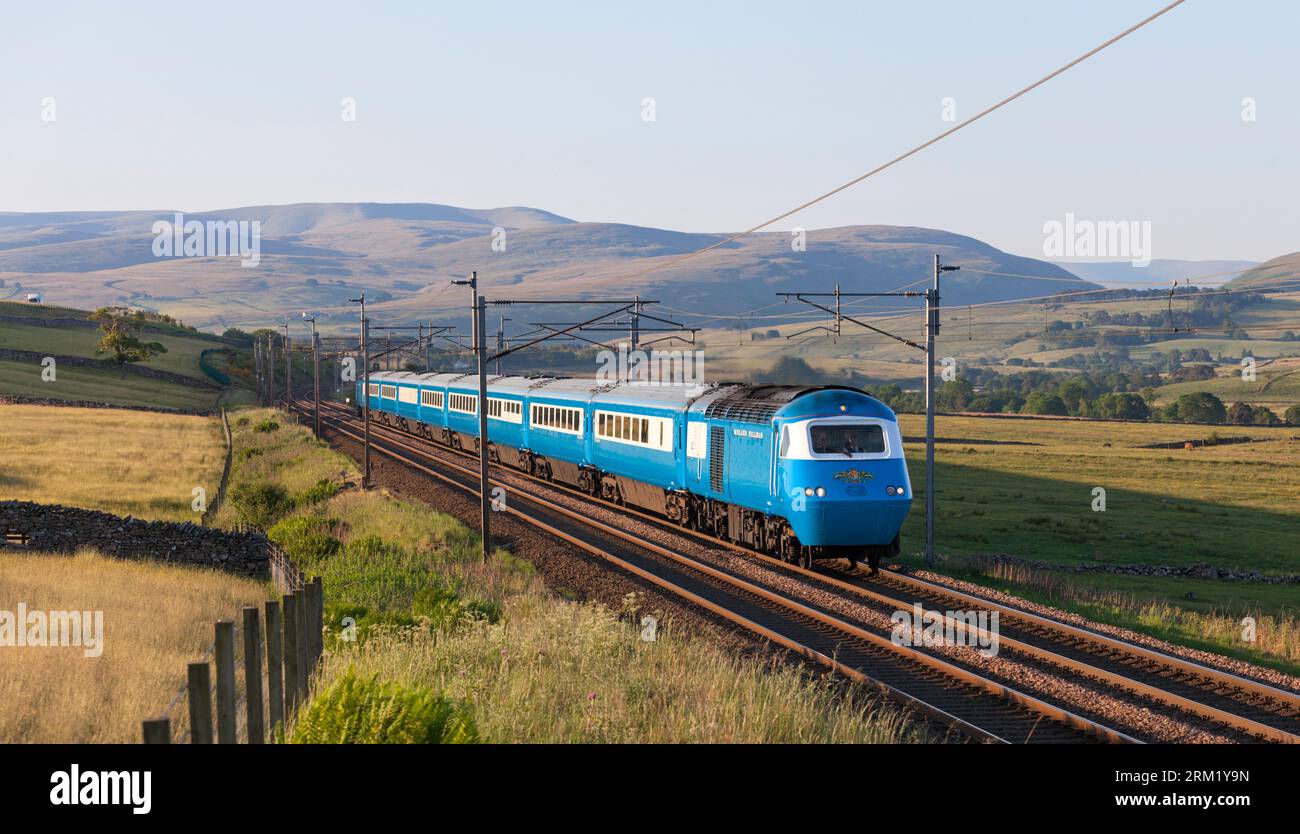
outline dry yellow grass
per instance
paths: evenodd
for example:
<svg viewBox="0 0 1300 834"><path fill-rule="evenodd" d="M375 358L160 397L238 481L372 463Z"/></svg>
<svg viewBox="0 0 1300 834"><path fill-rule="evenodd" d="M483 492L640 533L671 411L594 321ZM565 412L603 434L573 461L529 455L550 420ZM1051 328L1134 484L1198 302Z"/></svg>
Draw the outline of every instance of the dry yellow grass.
<svg viewBox="0 0 1300 834"><path fill-rule="evenodd" d="M0 610L15 612L20 601L31 611L103 611L103 651L98 657L87 657L81 647L0 647L0 742L75 743L138 742L141 720L162 713L184 681L186 664L200 658L212 641L214 622L220 619L236 619L241 606L260 605L268 596L262 583L213 571L148 563L111 560L90 552L69 556L0 552ZM172 711L174 736L184 733L186 702L182 697Z"/></svg>
<svg viewBox="0 0 1300 834"><path fill-rule="evenodd" d="M192 508L194 487L205 487L209 501L216 494L224 459L224 442L219 419L124 410L20 405L0 406L0 459L6 462L0 474L0 500L24 500L71 505L155 520L197 521L198 514Z"/></svg>

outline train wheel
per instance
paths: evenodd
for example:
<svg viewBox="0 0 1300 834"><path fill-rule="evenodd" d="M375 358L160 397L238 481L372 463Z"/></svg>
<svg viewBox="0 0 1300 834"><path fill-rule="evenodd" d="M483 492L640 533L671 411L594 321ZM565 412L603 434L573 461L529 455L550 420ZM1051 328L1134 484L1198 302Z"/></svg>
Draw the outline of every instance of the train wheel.
<svg viewBox="0 0 1300 834"><path fill-rule="evenodd" d="M812 560L806 548L800 548L797 559L797 563L800 568L810 569L812 564Z"/></svg>

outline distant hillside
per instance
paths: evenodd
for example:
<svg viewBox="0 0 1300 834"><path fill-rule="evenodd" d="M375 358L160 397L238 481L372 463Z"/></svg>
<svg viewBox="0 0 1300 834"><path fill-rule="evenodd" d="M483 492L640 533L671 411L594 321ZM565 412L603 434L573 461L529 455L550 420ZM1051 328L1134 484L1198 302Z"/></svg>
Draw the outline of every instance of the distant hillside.
<svg viewBox="0 0 1300 834"><path fill-rule="evenodd" d="M0 398L11 396L42 401L101 402L115 405L159 407L201 412L211 409L222 392L216 383L219 375L204 369L228 368L227 356L234 343L227 339L188 330L166 322L152 322L144 328L143 341L162 343L167 351L140 363L120 369L96 351L102 334L87 311L39 304L0 302ZM53 376L46 376L46 358L55 359Z"/></svg>
<svg viewBox="0 0 1300 834"><path fill-rule="evenodd" d="M1272 259L1261 264L1235 279L1230 286L1234 288L1241 288L1245 287L1260 288L1285 284L1292 289L1300 289L1300 252L1295 252Z"/></svg>
<svg viewBox="0 0 1300 834"><path fill-rule="evenodd" d="M1082 278L1109 287L1141 287L1156 284L1168 284L1175 280L1195 284L1216 285L1226 283L1259 264L1255 262L1235 260L1212 260L1196 261L1169 259L1154 259L1147 267L1135 267L1128 261L1096 262L1056 262L1057 265L1072 272Z"/></svg>
<svg viewBox="0 0 1300 834"><path fill-rule="evenodd" d="M763 315L780 315L796 308L780 305L776 292L815 291L877 292L920 287L929 278L934 253L967 270L945 275L944 303L956 305L1038 296L1093 287L1067 270L1039 260L1011 255L980 241L946 231L911 227L859 226L807 231L806 251L794 251L788 231L753 235L671 267L669 261L727 237L617 224L577 222L533 207L469 209L433 204L328 203L252 207L186 214L186 220L258 220L262 224L261 263L246 270L233 258L158 258L152 253L152 223L173 218L172 211L0 214L0 299L40 290L48 303L87 307L118 302L155 310L208 330L264 325L277 316L317 310L326 329L352 329L358 314L348 300L364 289L378 316L390 324L434 319L464 321L463 293L448 292L448 282L476 269L489 298L536 299L636 295L661 301L663 310L720 316L756 308L770 308ZM521 324L540 316L540 311L517 310ZM1045 276L1047 281L1012 276Z"/></svg>

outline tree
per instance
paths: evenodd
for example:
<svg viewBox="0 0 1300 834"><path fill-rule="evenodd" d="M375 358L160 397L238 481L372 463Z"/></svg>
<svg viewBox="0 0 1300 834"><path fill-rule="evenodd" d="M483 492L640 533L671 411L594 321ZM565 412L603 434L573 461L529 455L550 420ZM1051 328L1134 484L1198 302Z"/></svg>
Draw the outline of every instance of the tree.
<svg viewBox="0 0 1300 834"><path fill-rule="evenodd" d="M143 314L127 307L100 307L88 318L99 323L102 336L96 350L97 354L110 354L125 376L126 364L141 362L168 351L160 342L142 342L138 335L145 321Z"/></svg>
<svg viewBox="0 0 1300 834"><path fill-rule="evenodd" d="M253 335L239 328L232 327L227 329L222 333L222 337L236 342L242 346L249 347L253 344Z"/></svg>
<svg viewBox="0 0 1300 834"><path fill-rule="evenodd" d="M1300 404L1289 406L1289 408L1284 412L1284 419L1287 424L1292 425L1300 425Z"/></svg>
<svg viewBox="0 0 1300 834"><path fill-rule="evenodd" d="M1268 426L1279 425L1281 422L1277 416L1272 410L1265 406L1255 406L1253 409L1253 421L1255 425Z"/></svg>
<svg viewBox="0 0 1300 834"><path fill-rule="evenodd" d="M1242 402L1236 402L1228 409L1227 418L1230 423L1237 425L1250 425L1254 423L1254 411L1249 404Z"/></svg>
<svg viewBox="0 0 1300 834"><path fill-rule="evenodd" d="M1029 395L1022 410L1022 413L1041 415L1047 415L1064 416L1068 414L1068 410L1063 400L1058 396L1041 392L1035 392Z"/></svg>
<svg viewBox="0 0 1300 834"><path fill-rule="evenodd" d="M973 396L974 389L971 381L961 378L944 382L940 385L935 393L935 403L939 409L949 411L964 411Z"/></svg>
<svg viewBox="0 0 1300 834"><path fill-rule="evenodd" d="M1076 376L1065 380L1058 385L1057 395L1064 403L1071 414L1079 414L1083 412L1084 403L1093 396L1094 391L1087 378L1082 376Z"/></svg>
<svg viewBox="0 0 1300 834"><path fill-rule="evenodd" d="M1174 412L1176 419L1182 422L1223 423L1226 419L1226 408L1218 397L1208 392L1196 392L1181 395L1174 405Z"/></svg>
<svg viewBox="0 0 1300 834"><path fill-rule="evenodd" d="M1109 419L1138 420L1146 420L1149 415L1149 409L1145 400L1140 395L1124 392L1105 394L1098 398L1094 405L1093 416Z"/></svg>

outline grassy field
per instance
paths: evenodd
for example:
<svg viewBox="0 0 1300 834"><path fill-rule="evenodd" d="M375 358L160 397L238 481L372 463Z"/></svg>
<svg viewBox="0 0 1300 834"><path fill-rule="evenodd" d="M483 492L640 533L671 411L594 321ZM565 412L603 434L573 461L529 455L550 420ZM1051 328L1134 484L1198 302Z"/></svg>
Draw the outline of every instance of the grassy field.
<svg viewBox="0 0 1300 834"><path fill-rule="evenodd" d="M323 576L328 626L334 635L321 677L322 692L354 672L411 691L430 691L461 705L488 742L719 741L756 742L923 741L892 706L880 704L860 689L845 691L823 680L752 658L739 658L708 641L683 635L665 618L657 642L642 642L636 616L644 604L631 595L621 611L565 600L547 591L527 564L500 550L485 564L478 557L477 537L453 518L377 490L363 493L351 485L331 497L314 497L308 487L323 478L350 485L356 482L355 466L273 412L249 411L235 421L236 467L231 484L281 486L289 499L271 533L307 572ZM343 616L357 620L360 640L345 643L336 637ZM231 523L239 517L240 503L232 500L221 516ZM280 424L268 431L267 418Z"/></svg>
<svg viewBox="0 0 1300 834"><path fill-rule="evenodd" d="M1257 367L1254 381L1247 382L1242 378L1241 367L1223 368L1215 378L1206 380L1172 384L1156 388L1157 404L1164 405L1174 401L1183 394L1198 391L1207 391L1216 395L1226 404L1240 401L1270 407L1281 417L1287 408L1300 402L1300 359L1282 359L1266 365L1261 362Z"/></svg>
<svg viewBox="0 0 1300 834"><path fill-rule="evenodd" d="M205 487L209 500L215 495L224 461L224 441L219 419L121 410L23 405L0 406L0 458L6 462L0 473L0 498L65 504L149 519L196 522L199 514L191 508L195 486Z"/></svg>
<svg viewBox="0 0 1300 834"><path fill-rule="evenodd" d="M38 363L0 360L0 393L72 401L81 400L133 406L158 406L188 411L210 410L219 396L218 392L121 373L112 367L76 367L69 365L56 366L56 379L48 382L42 379L43 366ZM6 322L0 322L0 348L29 351L56 356L61 355L93 358L101 334L97 328L62 327ZM168 350L139 365L212 382L198 365L202 350L223 346L220 341L195 335L169 324L141 333L142 341L160 341ZM63 308L0 302L0 315L36 319L68 318L85 319L88 312Z"/></svg>
<svg viewBox="0 0 1300 834"><path fill-rule="evenodd" d="M141 719L161 714L184 681L186 664L200 658L213 639L213 623L219 619L235 619L242 606L259 605L267 598L263 583L206 570L107 559L91 553L66 556L7 553L0 549L0 605L12 612L20 601L31 611L103 611L103 651L99 656L86 657L81 647L11 647L0 650L0 737L7 743L138 743ZM175 737L184 737L188 723L184 698L171 712Z"/></svg>
<svg viewBox="0 0 1300 834"><path fill-rule="evenodd" d="M39 364L0 359L0 393L59 400L101 402L113 405L162 407L190 411L203 411L212 409L220 393L213 389L203 389L130 375L123 376L113 369L64 366L56 367L56 380L47 382L41 378L42 368Z"/></svg>
<svg viewBox="0 0 1300 834"><path fill-rule="evenodd" d="M942 555L965 556L1005 554L1057 564L1146 564L1184 566L1198 563L1257 570L1267 574L1300 573L1300 504L1300 442L1296 428L1214 427L939 416L936 422L937 437L954 440L936 445L936 547ZM1297 616L1300 602L1294 586L1089 573L1054 574L1075 587L1126 595L1142 603L1161 602L1185 611L1229 616L1256 613ZM916 500L903 531L904 561L917 563L924 538L924 446L912 441L907 450ZM1205 438L1214 432L1260 438L1262 442L1182 450L1133 449L1137 444ZM904 414L901 419L906 436L924 436L923 417ZM1105 489L1106 511L1093 512L1094 489ZM1040 445L985 445L961 442L975 440L1015 441Z"/></svg>
<svg viewBox="0 0 1300 834"><path fill-rule="evenodd" d="M52 327L0 323L0 347L39 352L47 354L97 358L95 351L102 334L98 329L75 327ZM220 347L221 343L206 339L152 333L147 331L141 334L142 341L158 341L167 348L167 352L151 358L139 366L176 373L205 380L209 379L199 367L199 356L203 350Z"/></svg>

